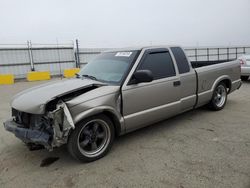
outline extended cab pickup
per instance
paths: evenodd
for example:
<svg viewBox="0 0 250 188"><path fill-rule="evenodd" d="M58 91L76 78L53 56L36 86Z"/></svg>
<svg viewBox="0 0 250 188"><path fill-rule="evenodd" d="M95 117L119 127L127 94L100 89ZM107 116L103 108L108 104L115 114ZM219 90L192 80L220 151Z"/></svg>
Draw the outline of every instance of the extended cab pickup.
<svg viewBox="0 0 250 188"><path fill-rule="evenodd" d="M16 95L11 103L12 109L12 118L4 123L5 129L13 133L30 147L34 149L41 146L51 150L56 147L66 144L71 155L81 161L94 161L104 156L110 149L115 137L184 112L207 104L212 110L220 110L225 106L228 94L240 88L241 84L240 75L240 64L239 60L228 62L190 62L181 47L175 46L161 46L157 47L149 47L121 49L102 53L84 67L74 79L52 82L26 90Z"/></svg>

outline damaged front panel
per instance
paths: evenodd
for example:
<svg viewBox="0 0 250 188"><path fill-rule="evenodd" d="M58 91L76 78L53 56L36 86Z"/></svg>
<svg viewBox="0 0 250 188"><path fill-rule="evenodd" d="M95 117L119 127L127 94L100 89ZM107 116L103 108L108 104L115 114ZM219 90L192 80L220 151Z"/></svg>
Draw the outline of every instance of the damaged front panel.
<svg viewBox="0 0 250 188"><path fill-rule="evenodd" d="M12 107L12 115L13 119L6 121L4 124L6 130L11 132L25 143L30 146L30 145L37 146L41 145L51 151L54 147L58 147L68 142L67 141L70 130L75 128L74 122L70 112L66 103L64 103L78 96L102 86L104 85L99 84L93 84L93 83L83 87L61 94L51 99L45 103L41 103L39 109L45 112L42 114L37 114L37 111L23 111L19 109L17 110Z"/></svg>
<svg viewBox="0 0 250 188"><path fill-rule="evenodd" d="M54 112L49 112L48 115L49 118L53 119L53 125L52 123L53 131L53 139L51 145L53 147L57 146L57 147L63 144L67 143L67 139L69 134L70 129L74 129L75 127L74 123L69 110L67 106L64 102L61 101L57 106L56 110L52 111Z"/></svg>
<svg viewBox="0 0 250 188"><path fill-rule="evenodd" d="M120 107L119 86L110 86L106 84L90 80L81 80L85 84L80 84L78 79L76 81L79 85L86 85L83 87L76 88L76 84L73 90L69 91L67 88L67 92L61 88L64 92L55 96L54 94L48 94L49 92L54 93L46 89L42 95L44 100L32 100L36 104L31 104L30 99L30 95L26 96L26 92L17 96L18 100L16 99L12 108L12 115L13 119L5 122L5 129L13 133L30 147L44 146L46 149L51 150L55 147L58 147L67 143L70 132L75 128L75 124L88 115L92 115L103 111L106 109L114 114L119 119L116 121L121 121ZM48 96L54 96L50 98L50 100ZM67 82L68 85L72 82ZM118 107L116 102L116 101L118 101ZM63 85L59 86L63 88Z"/></svg>
<svg viewBox="0 0 250 188"><path fill-rule="evenodd" d="M22 140L25 144L31 145L29 144L41 145L50 150L63 144L67 143L67 139L69 134L70 129L75 128L70 112L67 106L64 102L60 101L55 110L51 112L48 112L44 115L37 115L20 112L14 109L13 112L13 120L9 120L4 123L5 129L15 134L15 136Z"/></svg>

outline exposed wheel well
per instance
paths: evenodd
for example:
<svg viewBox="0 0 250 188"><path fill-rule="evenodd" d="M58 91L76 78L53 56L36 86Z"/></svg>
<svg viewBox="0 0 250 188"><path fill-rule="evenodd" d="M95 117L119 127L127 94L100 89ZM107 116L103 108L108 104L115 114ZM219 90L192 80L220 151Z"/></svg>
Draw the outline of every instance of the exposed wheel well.
<svg viewBox="0 0 250 188"><path fill-rule="evenodd" d="M220 82L223 82L225 84L228 90L227 92L230 93L231 89L231 81L229 79L225 79Z"/></svg>

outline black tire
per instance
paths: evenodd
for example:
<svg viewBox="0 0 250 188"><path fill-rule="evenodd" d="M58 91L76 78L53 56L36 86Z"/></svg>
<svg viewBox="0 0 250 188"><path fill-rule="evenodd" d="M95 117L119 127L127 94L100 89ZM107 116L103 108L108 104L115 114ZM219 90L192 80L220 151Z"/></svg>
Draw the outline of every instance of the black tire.
<svg viewBox="0 0 250 188"><path fill-rule="evenodd" d="M246 81L248 80L249 76L241 76L241 80Z"/></svg>
<svg viewBox="0 0 250 188"><path fill-rule="evenodd" d="M218 84L215 89L213 93L212 99L211 100L208 105L208 106L211 110L218 111L223 109L226 104L227 100L227 89L226 85L222 82Z"/></svg>
<svg viewBox="0 0 250 188"><path fill-rule="evenodd" d="M115 133L113 124L111 120L107 116L103 115L97 115L85 119L78 123L75 128L71 133L69 137L67 147L69 152L73 157L82 162L91 162L101 158L105 156L111 148L114 140Z"/></svg>

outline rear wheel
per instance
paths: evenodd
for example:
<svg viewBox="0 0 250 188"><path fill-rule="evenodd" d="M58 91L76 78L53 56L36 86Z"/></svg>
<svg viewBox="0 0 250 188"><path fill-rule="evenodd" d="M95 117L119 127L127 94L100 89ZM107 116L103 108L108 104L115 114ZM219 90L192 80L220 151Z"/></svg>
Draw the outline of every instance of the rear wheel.
<svg viewBox="0 0 250 188"><path fill-rule="evenodd" d="M226 85L222 82L218 84L214 91L213 96L209 104L210 109L218 111L219 110L223 109L226 104L227 100L227 89Z"/></svg>
<svg viewBox="0 0 250 188"><path fill-rule="evenodd" d="M106 155L107 153L110 149L112 145L114 138L114 127L112 122L107 116L103 115L98 115L86 119L77 124L75 130L70 134L67 146L68 146L68 150L71 155L75 158L82 162L89 162L94 161Z"/></svg>
<svg viewBox="0 0 250 188"><path fill-rule="evenodd" d="M248 80L249 76L241 76L241 80L246 81Z"/></svg>

